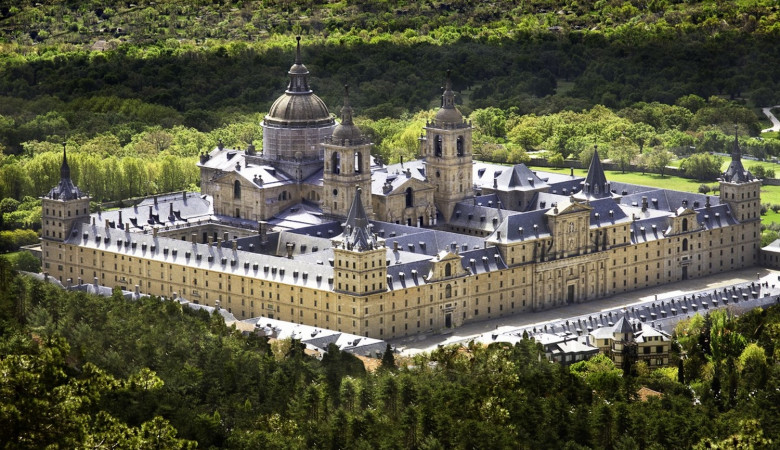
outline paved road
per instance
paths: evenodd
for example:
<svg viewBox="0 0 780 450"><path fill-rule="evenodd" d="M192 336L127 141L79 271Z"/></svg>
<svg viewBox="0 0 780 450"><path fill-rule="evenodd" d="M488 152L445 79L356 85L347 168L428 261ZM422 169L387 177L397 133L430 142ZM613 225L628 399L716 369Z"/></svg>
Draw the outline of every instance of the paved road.
<svg viewBox="0 0 780 450"><path fill-rule="evenodd" d="M771 111L772 109L776 108L780 108L780 104L775 106L762 108L763 114L767 116L771 122L773 126L769 128L763 130L760 132L771 132L780 131L780 120L777 119Z"/></svg>
<svg viewBox="0 0 780 450"><path fill-rule="evenodd" d="M759 267L745 269L714 275L694 280L689 280L638 290L633 292L554 309L532 313L521 314L478 322L469 323L442 334L424 334L395 339L388 341L404 355L409 355L430 351L441 345L460 343L476 340L485 333L500 334L527 327L541 328L545 325L575 317L599 313L630 306L649 301L667 299L679 296L757 280L768 281L770 285L780 283L780 272Z"/></svg>

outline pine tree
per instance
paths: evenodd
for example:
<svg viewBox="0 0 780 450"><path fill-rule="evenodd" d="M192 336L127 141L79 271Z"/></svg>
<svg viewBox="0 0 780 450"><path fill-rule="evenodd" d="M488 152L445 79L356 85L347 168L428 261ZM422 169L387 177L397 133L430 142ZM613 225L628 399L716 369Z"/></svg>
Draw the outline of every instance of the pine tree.
<svg viewBox="0 0 780 450"><path fill-rule="evenodd" d="M396 368L395 364L394 355L393 351L389 343L388 343L385 351L382 357L380 369L393 370Z"/></svg>

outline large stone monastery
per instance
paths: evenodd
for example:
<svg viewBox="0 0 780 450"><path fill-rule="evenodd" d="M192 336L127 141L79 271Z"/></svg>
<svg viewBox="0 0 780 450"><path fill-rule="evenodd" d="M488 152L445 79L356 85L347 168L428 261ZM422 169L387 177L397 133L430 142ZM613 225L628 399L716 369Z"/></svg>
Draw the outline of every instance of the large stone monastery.
<svg viewBox="0 0 780 450"><path fill-rule="evenodd" d="M760 238L760 182L743 168L736 139L731 164L722 178L718 197L611 182L605 176L597 151L585 178L531 170L522 164L511 167L472 160L472 128L455 106L455 96L448 79L436 117L423 128L421 159L383 166L370 157L371 144L354 124L347 94L337 123L322 100L310 90L308 69L302 64L299 44L288 87L264 117L263 150L218 147L200 158L202 192L169 194L147 198L130 208L89 214L89 197L72 183L66 153L62 163L60 183L43 197L43 269L66 285L92 282L225 308L241 319L262 316L383 339L455 327L464 323L563 306L657 285L756 265Z"/></svg>

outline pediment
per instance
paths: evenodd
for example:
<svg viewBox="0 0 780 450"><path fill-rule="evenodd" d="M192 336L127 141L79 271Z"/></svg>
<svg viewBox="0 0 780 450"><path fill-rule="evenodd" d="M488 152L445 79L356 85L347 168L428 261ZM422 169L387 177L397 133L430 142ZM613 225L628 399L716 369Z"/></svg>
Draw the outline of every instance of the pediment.
<svg viewBox="0 0 780 450"><path fill-rule="evenodd" d="M566 201L564 202L560 202L555 206L547 211L545 214L549 216L557 216L567 214L579 213L584 212L590 212L593 208L585 203L581 203L576 201Z"/></svg>
<svg viewBox="0 0 780 450"><path fill-rule="evenodd" d="M406 189L410 187L414 190L419 190L428 189L432 186L427 182L414 178L407 178L390 192L390 194L404 194Z"/></svg>

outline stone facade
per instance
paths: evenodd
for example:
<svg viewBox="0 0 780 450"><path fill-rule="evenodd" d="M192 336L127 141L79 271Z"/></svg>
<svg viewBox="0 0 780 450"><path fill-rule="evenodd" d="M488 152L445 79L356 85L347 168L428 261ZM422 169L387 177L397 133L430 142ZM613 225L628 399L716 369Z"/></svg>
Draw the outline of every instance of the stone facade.
<svg viewBox="0 0 780 450"><path fill-rule="evenodd" d="M42 247L44 270L65 284L86 280L167 297L182 297L208 306L219 304L240 319L261 316L384 339L456 327L468 322L542 310L755 265L758 259L760 236L760 182L742 167L738 148L721 184L720 198L619 183L608 183L597 153L586 178L532 171L523 165L511 167L471 161L471 127L456 110L449 80L435 119L426 125L421 143L422 159L386 166L371 163L370 144L353 124L347 98L338 127L313 96L298 51L287 92L266 118L266 134L273 125L291 136L270 132L263 151L217 148L200 158L202 193L177 196L115 212L87 214L89 198L72 185L65 157L60 182L44 199ZM317 148L289 154L300 145L297 138Z"/></svg>

